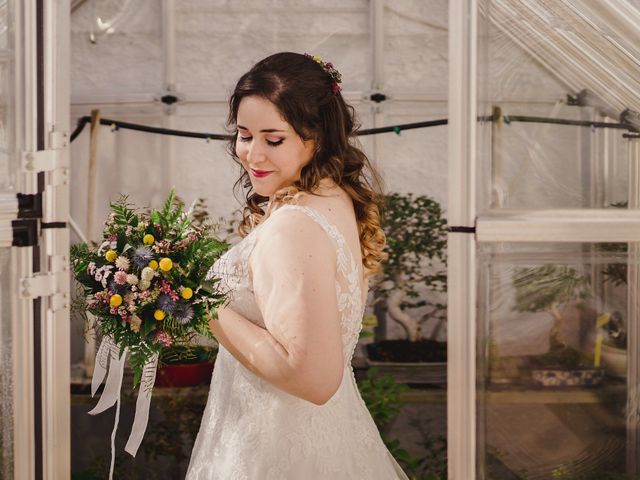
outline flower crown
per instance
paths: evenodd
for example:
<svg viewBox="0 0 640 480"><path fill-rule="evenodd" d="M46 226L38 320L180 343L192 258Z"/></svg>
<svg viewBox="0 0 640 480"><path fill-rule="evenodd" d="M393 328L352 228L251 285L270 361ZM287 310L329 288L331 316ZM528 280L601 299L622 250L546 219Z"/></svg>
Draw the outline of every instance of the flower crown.
<svg viewBox="0 0 640 480"><path fill-rule="evenodd" d="M324 62L321 58L317 56L313 56L309 53L305 53L304 55L318 63L329 75L333 79L332 86L332 91L335 96L341 91L341 86L339 85L341 82L341 75L339 71L335 68L331 62Z"/></svg>

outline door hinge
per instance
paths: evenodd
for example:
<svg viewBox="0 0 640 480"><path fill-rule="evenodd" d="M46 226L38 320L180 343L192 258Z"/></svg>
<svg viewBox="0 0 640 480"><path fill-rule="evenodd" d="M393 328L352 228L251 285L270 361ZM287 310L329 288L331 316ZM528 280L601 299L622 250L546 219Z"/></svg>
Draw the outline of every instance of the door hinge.
<svg viewBox="0 0 640 480"><path fill-rule="evenodd" d="M23 152L22 157L22 169L27 172L33 173L43 171L52 171L56 169L59 163L59 158L60 150L50 149L48 150L33 151L27 152Z"/></svg>
<svg viewBox="0 0 640 480"><path fill-rule="evenodd" d="M68 161L68 152L64 151L68 144L68 132L51 131L49 135L49 142L50 148L45 150L22 152L21 170L28 173L45 172L51 172L48 183L53 186L68 184L68 172L69 168Z"/></svg>
<svg viewBox="0 0 640 480"><path fill-rule="evenodd" d="M43 273L39 273L26 277L20 278L20 298L50 297L50 306L51 310L56 311L69 305L69 294L65 291L60 291L69 281L69 268L67 255L58 255L54 256L49 256L49 266L50 272Z"/></svg>
<svg viewBox="0 0 640 480"><path fill-rule="evenodd" d="M22 152L21 165L21 171L26 175L44 172L44 189L37 194L41 196L40 201L40 218L48 225L58 228L66 228L61 224L67 220L69 205L70 164L68 146L68 132L51 131L49 135L49 148L45 150Z"/></svg>
<svg viewBox="0 0 640 480"><path fill-rule="evenodd" d="M44 172L49 172L48 184L54 186L65 185L69 183L69 167L62 164L62 152L58 150L42 150L33 152L23 152L22 159L22 170L29 173Z"/></svg>

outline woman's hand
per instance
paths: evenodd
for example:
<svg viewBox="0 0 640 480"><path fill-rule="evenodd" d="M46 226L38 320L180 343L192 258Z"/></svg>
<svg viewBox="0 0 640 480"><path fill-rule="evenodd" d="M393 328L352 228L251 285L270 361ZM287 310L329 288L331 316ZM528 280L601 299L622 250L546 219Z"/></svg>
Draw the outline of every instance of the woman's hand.
<svg viewBox="0 0 640 480"><path fill-rule="evenodd" d="M222 331L220 324L223 316L228 313L229 307L221 306L217 308L216 312L209 312L209 322L208 322L210 330L214 337L219 341ZM217 313L217 317L215 316Z"/></svg>

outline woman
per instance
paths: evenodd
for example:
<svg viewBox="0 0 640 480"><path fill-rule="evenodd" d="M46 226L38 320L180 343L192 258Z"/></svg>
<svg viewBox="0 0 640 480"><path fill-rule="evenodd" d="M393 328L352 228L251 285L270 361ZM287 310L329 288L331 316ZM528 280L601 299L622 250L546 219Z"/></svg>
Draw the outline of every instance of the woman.
<svg viewBox="0 0 640 480"><path fill-rule="evenodd" d="M379 186L379 177L363 153L349 142L354 134L354 111L340 95L340 75L329 62L307 55L285 52L266 57L239 79L230 101L228 124L235 129L229 151L242 168L241 182L248 192L240 232L244 238L217 261L209 275L220 279L219 287L231 300L210 320L210 328L220 344L208 402L187 473L187 479L307 480L408 479L387 449L358 391L350 362L359 336L369 277L380 269L385 238L379 224L378 195L365 176L366 170Z"/></svg>

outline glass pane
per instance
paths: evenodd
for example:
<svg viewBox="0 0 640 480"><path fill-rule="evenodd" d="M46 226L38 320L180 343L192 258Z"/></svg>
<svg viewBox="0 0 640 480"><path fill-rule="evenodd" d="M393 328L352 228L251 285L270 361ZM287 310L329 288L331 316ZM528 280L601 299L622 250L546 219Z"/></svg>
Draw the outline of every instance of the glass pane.
<svg viewBox="0 0 640 480"><path fill-rule="evenodd" d="M637 291L638 258L636 245L618 244L515 245L498 244L479 250L479 381L478 408L480 479L636 479L638 456L638 419L637 374L633 374L638 348L637 329L639 312L632 293Z"/></svg>
<svg viewBox="0 0 640 480"><path fill-rule="evenodd" d="M640 39L640 7L637 2L583 2L576 0L557 2L537 2L514 0L481 1L479 51L480 115L491 120L481 122L480 139L485 175L480 211L489 209L590 208L607 208L625 205L628 199L628 167L638 159L631 158L630 142L640 141L627 136L638 127L638 118L631 113L640 111L640 52L637 47L629 47L629 38Z"/></svg>
<svg viewBox="0 0 640 480"><path fill-rule="evenodd" d="M9 36L10 32L8 23L10 11L6 0L0 0L0 192L4 192L14 190L16 164L11 158L13 133L13 100L13 54Z"/></svg>
<svg viewBox="0 0 640 480"><path fill-rule="evenodd" d="M10 93L11 89L12 65L10 62L1 60L3 55L8 55L8 53L0 51L0 191L4 192L14 190L16 161L12 161L11 151L12 147L10 143L11 139L12 123L9 119L12 117L12 105L11 101L13 97Z"/></svg>
<svg viewBox="0 0 640 480"><path fill-rule="evenodd" d="M13 380L12 375L13 363L12 359L11 308L12 277L10 269L11 263L11 247L6 248L0 248L0 478L7 479L13 479Z"/></svg>
<svg viewBox="0 0 640 480"><path fill-rule="evenodd" d="M8 47L8 9L7 0L0 0L0 50L6 50Z"/></svg>

